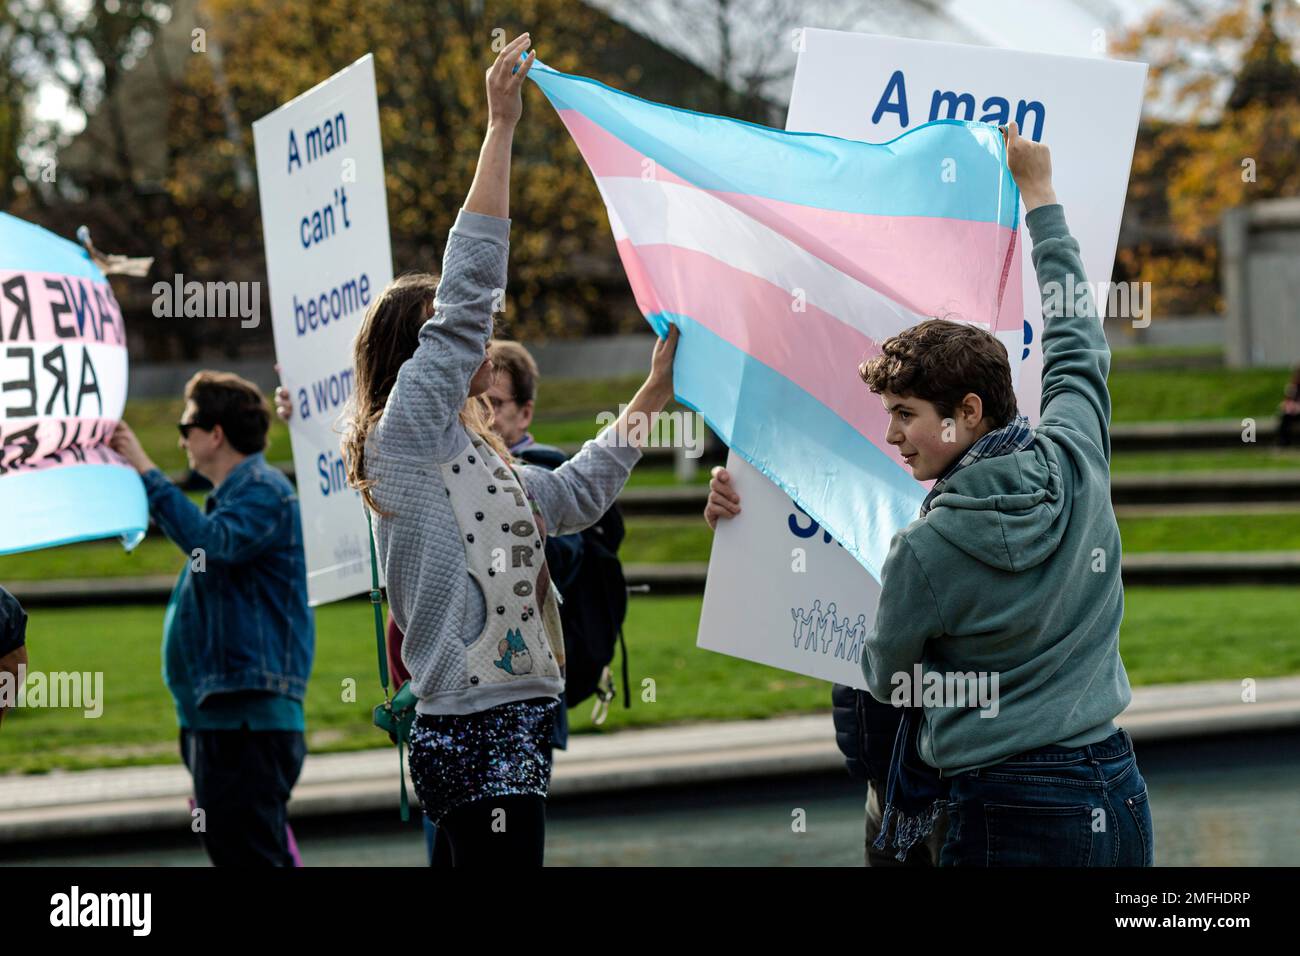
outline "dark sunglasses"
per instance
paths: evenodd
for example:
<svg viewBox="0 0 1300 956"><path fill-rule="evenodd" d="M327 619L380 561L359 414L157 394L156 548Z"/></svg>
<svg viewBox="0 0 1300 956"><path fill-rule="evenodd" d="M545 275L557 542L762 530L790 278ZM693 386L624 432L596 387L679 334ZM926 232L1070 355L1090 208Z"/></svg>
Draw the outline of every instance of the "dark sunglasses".
<svg viewBox="0 0 1300 956"><path fill-rule="evenodd" d="M178 430L181 436L187 440L189 431L194 428L199 428L203 430L209 430L211 426L205 426L200 422L195 421L191 422L181 422L177 423Z"/></svg>

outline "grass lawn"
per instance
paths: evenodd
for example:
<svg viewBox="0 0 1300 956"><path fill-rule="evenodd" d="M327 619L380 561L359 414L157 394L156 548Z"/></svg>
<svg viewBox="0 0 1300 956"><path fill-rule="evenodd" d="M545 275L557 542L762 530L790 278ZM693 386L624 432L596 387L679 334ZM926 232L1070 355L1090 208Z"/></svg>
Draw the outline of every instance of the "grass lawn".
<svg viewBox="0 0 1300 956"><path fill-rule="evenodd" d="M1192 366L1184 368L1145 368L1132 365L1157 353L1147 349L1119 353L1114 362L1109 379L1114 422L1134 422L1254 417L1261 420L1275 416L1290 371L1289 367L1237 369ZM601 410L617 411L619 403L628 401L641 381L640 375L606 381L542 380L536 405L540 412L534 434L546 442L574 442L593 436L596 430L595 413ZM1189 357L1206 355L1215 350L1196 347L1185 352ZM1178 356L1178 349L1160 352L1166 359Z"/></svg>
<svg viewBox="0 0 1300 956"><path fill-rule="evenodd" d="M1300 469L1300 448L1283 449L1270 446L1244 445L1240 448L1164 452L1125 452L1112 454L1112 474L1128 474L1162 472L1185 472L1211 470Z"/></svg>
<svg viewBox="0 0 1300 956"><path fill-rule="evenodd" d="M1112 421L1116 423L1251 417L1263 421L1275 416L1289 377L1289 368L1228 369L1224 368L1126 369L1121 365L1112 369L1108 381L1112 402Z"/></svg>
<svg viewBox="0 0 1300 956"><path fill-rule="evenodd" d="M1169 516L1165 517L1131 517L1119 519L1124 552L1300 550L1300 513L1266 514L1209 515L1202 517Z"/></svg>
<svg viewBox="0 0 1300 956"><path fill-rule="evenodd" d="M1209 365L1216 364L1222 366L1225 360L1225 349L1220 345L1169 346L1124 346L1116 347L1112 344L1112 368L1140 366L1146 363L1177 362L1182 360Z"/></svg>
<svg viewBox="0 0 1300 956"><path fill-rule="evenodd" d="M1208 515L1203 517L1177 516L1150 518L1124 518L1119 521L1124 551L1128 553L1145 552L1287 550L1300 550L1300 512L1256 515ZM701 520L689 517L628 519L627 535L619 556L628 563L691 561L708 561L713 534Z"/></svg>
<svg viewBox="0 0 1300 956"><path fill-rule="evenodd" d="M67 709L12 710L0 730L0 768L11 773L176 762L174 712L160 677L159 651L162 611L161 607L105 607L41 611L33 615L28 639L32 670L104 672L104 714L93 720ZM1268 677L1300 673L1300 644L1294 640L1294 588L1229 587L1203 590L1128 588L1121 646L1133 684ZM633 693L632 709L612 708L604 730L687 721L768 717L827 709L830 689L824 682L694 648L700 603L699 597L634 598L626 628ZM369 605L355 600L319 609L316 663L307 700L308 739L314 752L382 746L384 736L370 725L370 710L379 698ZM570 712L575 732L591 731L589 701ZM642 701L643 680L654 680L655 701ZM356 682L356 702L343 699L347 680Z"/></svg>
<svg viewBox="0 0 1300 956"><path fill-rule="evenodd" d="M1113 403L1113 421L1122 422L1254 417L1261 420L1274 416L1288 375L1288 369L1166 368L1140 368L1132 364L1157 354L1168 360L1180 354L1177 350L1117 350L1109 382ZM594 436L599 428L596 417L600 411L617 412L619 405L629 400L644 378L636 375L596 380L542 379L536 404L540 412L533 431L539 441L552 444L573 444ZM184 468L184 456L176 446L176 429L183 403L178 399L136 399L127 403L126 417L155 461L167 471ZM287 460L290 456L287 430L277 419L272 425L270 458ZM1184 351L1192 358L1215 350L1199 348Z"/></svg>
<svg viewBox="0 0 1300 956"><path fill-rule="evenodd" d="M1209 551L1300 550L1300 513L1123 518L1119 521L1125 551ZM162 574L174 575L182 566L182 556L175 546L155 531L130 555L116 541L99 541L0 557L0 583L67 578L127 577ZM627 563L654 563L708 560L713 535L700 516L676 516L659 518L633 518L626 521L627 534L619 555Z"/></svg>

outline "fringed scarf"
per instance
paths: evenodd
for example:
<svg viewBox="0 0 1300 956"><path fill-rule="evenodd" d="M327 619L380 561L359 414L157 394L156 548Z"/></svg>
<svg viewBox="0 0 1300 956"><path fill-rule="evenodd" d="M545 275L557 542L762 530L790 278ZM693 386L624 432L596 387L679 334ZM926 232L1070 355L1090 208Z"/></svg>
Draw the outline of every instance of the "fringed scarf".
<svg viewBox="0 0 1300 956"><path fill-rule="evenodd" d="M885 806L880 832L873 845L876 849L885 850L891 843L897 849L896 858L902 862L912 847L930 834L938 817L946 809L947 782L936 769L925 763L919 755L918 741L923 715L919 705L905 707L895 740L887 781ZM946 482L961 469L978 461L1026 449L1032 444L1034 433L1026 416L1018 415L1012 422L981 437L937 480L922 503L919 516L925 517L931 509L932 501L943 492Z"/></svg>

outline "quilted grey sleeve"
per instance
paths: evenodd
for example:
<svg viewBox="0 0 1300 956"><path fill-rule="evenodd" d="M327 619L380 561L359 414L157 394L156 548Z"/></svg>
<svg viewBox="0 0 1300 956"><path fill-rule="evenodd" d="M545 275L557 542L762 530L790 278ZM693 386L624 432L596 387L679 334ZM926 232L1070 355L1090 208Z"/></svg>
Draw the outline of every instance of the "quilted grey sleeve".
<svg viewBox="0 0 1300 956"><path fill-rule="evenodd" d="M455 455L463 441L463 431L457 427L460 411L468 395L470 380L483 361L492 326L492 307L503 293L506 282L510 220L461 210L449 236L432 316L422 327L416 352L401 367L383 415L372 437L383 455L438 463Z"/></svg>
<svg viewBox="0 0 1300 956"><path fill-rule="evenodd" d="M549 535L563 535L578 532L594 524L616 500L634 466L642 455L639 448L618 444L612 428L606 428L594 439L587 442L575 456L551 472L540 466L526 465L521 468L521 477L537 501L545 521Z"/></svg>

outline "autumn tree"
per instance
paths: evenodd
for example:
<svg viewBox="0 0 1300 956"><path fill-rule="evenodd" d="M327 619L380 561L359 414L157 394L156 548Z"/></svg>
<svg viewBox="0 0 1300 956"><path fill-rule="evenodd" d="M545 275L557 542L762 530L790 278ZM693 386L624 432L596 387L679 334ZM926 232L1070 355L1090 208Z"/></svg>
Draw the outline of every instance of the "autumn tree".
<svg viewBox="0 0 1300 956"><path fill-rule="evenodd" d="M468 188L486 120L482 74L506 40L527 28L544 63L675 105L708 110L716 89L709 74L578 0L399 0L378 4L349 0L169 0L0 0L20 10L16 29L43 68L45 81L63 86L73 110L88 116L85 132L52 131L42 147L59 152L59 181L55 189L28 188L23 214L66 236L86 222L102 249L157 257L151 280L117 288L138 346L157 359L269 350L270 323L253 330L153 317L151 282L178 274L202 281L265 281L265 270L251 123L369 52L375 60L395 271L437 270L447 231ZM641 327L593 179L554 110L530 83L524 123L515 139L511 273L502 333L517 336L589 334Z"/></svg>
<svg viewBox="0 0 1300 956"><path fill-rule="evenodd" d="M0 207L7 210L12 206L23 170L18 155L27 127L25 119L25 101L31 90L22 65L21 39L8 4L0 0Z"/></svg>
<svg viewBox="0 0 1300 956"><path fill-rule="evenodd" d="M251 123L368 52L374 53L395 271L437 270L443 242L471 180L486 121L483 74L501 46L520 31L531 30L540 59L557 70L582 73L646 96L693 107L708 77L577 0L515 0L503 2L397 0L381 5L353 0L287 4L274 0L211 0L198 8L205 49L187 58L183 75L183 94L174 98L168 145L174 155L166 188L191 219L177 237L193 249L199 271L262 268L261 234L255 185L240 182L239 167L253 162ZM601 332L639 327L599 194L583 160L550 104L531 84L514 153L510 280L502 333L523 337ZM240 265L222 265L233 252Z"/></svg>
<svg viewBox="0 0 1300 956"><path fill-rule="evenodd" d="M1217 229L1224 210L1260 199L1300 195L1300 74L1293 53L1300 31L1300 5L1237 0L1226 4L1209 0L1188 0L1162 7L1116 46L1116 52L1150 63L1148 103L1163 115L1145 119L1134 158L1128 204L1147 219L1139 231L1146 238L1120 251L1119 264L1128 277L1154 283L1156 312L1164 314L1220 310Z"/></svg>

